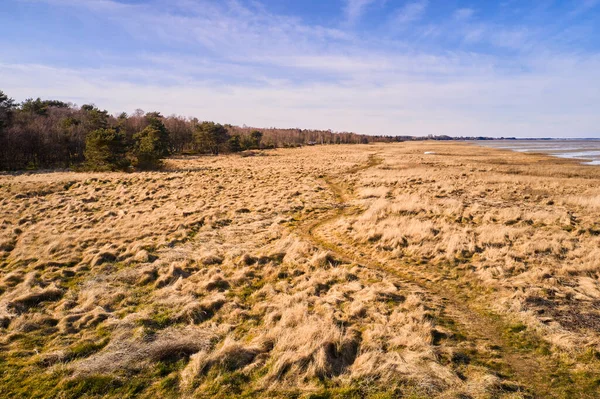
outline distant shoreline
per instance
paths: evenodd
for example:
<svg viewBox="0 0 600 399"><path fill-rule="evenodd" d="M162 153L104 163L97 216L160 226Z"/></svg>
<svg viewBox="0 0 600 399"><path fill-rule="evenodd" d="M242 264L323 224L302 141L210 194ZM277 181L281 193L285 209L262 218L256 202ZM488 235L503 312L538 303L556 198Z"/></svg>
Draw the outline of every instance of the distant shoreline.
<svg viewBox="0 0 600 399"><path fill-rule="evenodd" d="M551 140L511 140L487 142L478 143L479 146L488 148L509 150L520 153L541 154L561 159L571 159L577 161L583 165L600 165L600 141L597 139L555 139Z"/></svg>

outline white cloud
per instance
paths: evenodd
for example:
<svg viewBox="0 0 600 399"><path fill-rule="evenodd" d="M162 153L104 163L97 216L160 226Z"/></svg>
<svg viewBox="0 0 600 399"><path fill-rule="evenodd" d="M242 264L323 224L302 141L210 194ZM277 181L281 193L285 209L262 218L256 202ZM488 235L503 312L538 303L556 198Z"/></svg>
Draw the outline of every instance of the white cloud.
<svg viewBox="0 0 600 399"><path fill-rule="evenodd" d="M577 16L590 10L594 8L599 5L600 5L600 0L577 0L579 1L574 1L572 2L576 4L575 5L574 9L570 12L570 16Z"/></svg>
<svg viewBox="0 0 600 399"><path fill-rule="evenodd" d="M406 25L412 23L415 31L434 32L436 37L454 37L468 48L481 44L519 50L513 58L471 51L444 51L398 42L382 36L358 35L350 29L309 25L297 18L271 14L261 5L244 5L235 1L217 3L204 0L158 0L152 5L124 5L108 0L44 0L55 5L90 8L96 17L115 21L139 40L147 40L161 50L110 57L97 64L103 67L73 69L15 62L0 64L0 88L19 100L36 96L83 103L92 102L113 112L138 108L179 114L230 123L263 126L326 128L375 134L426 134L532 136L599 135L600 116L594 106L600 103L600 95L590 83L600 81L600 58L566 53L547 47L536 50L528 45L540 32L518 27L499 26L488 22L447 21L447 25L417 23L425 14L428 4L425 0L408 3L398 11L395 22ZM173 42L185 48L185 55L169 50ZM369 5L365 1L358 15ZM18 52L9 59L18 59Z"/></svg>
<svg viewBox="0 0 600 399"><path fill-rule="evenodd" d="M360 19L363 14L368 6L369 6L377 0L346 0L346 5L344 11L346 18L349 23L353 23Z"/></svg>
<svg viewBox="0 0 600 399"><path fill-rule="evenodd" d="M518 49L522 50L527 49L530 45L527 40L532 36L530 31L524 28L522 29L498 29L490 33L490 39L491 43L499 47Z"/></svg>
<svg viewBox="0 0 600 399"><path fill-rule="evenodd" d="M330 128L340 131L355 131L373 134L428 134L529 136L590 136L598 133L600 118L593 104L600 104L600 94L588 82L600 80L600 58L579 58L568 56L558 59L554 56L532 59L529 67L537 73L504 74L490 66L487 59L471 58L466 54L450 58L416 54L413 67L400 66L395 70L395 63L408 62L408 58L390 61L380 70L366 62L350 72L357 79L341 83L314 83L296 84L284 81L263 85L226 84L207 81L186 82L185 73L176 69L171 72L182 75L171 84L162 85L146 82L134 83L123 77L130 71L98 69L74 70L33 65L0 65L0 83L6 92L20 100L34 93L43 97L75 101L80 104L93 102L114 112L132 111L136 108L194 116L208 120L255 126L278 126L312 128ZM428 71L421 77L413 70L429 59ZM368 71L375 75L376 82L367 77ZM364 68L365 75L355 72ZM472 66L463 70L463 64Z"/></svg>
<svg viewBox="0 0 600 399"><path fill-rule="evenodd" d="M81 7L97 11L127 11L140 7L132 4L127 4L111 0L18 0L22 2L38 2L47 3L52 5L59 6Z"/></svg>
<svg viewBox="0 0 600 399"><path fill-rule="evenodd" d="M465 41L469 43L475 43L483 41L486 35L487 27L482 25L478 25L476 26L470 26L463 30L463 36Z"/></svg>
<svg viewBox="0 0 600 399"><path fill-rule="evenodd" d="M407 3L397 11L394 21L397 24L404 25L421 19L425 12L428 6L428 0L419 0Z"/></svg>
<svg viewBox="0 0 600 399"><path fill-rule="evenodd" d="M460 8L462 9L458 9L455 11L453 16L455 20L460 21L465 21L471 19L474 14L475 14L475 10L470 8Z"/></svg>

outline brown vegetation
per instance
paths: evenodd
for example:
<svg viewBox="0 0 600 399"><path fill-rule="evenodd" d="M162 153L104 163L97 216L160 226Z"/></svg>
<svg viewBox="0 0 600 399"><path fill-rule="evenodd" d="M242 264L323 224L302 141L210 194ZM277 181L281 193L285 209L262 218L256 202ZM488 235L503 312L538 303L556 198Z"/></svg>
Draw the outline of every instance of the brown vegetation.
<svg viewBox="0 0 600 399"><path fill-rule="evenodd" d="M427 142L390 145L332 146L257 152L256 157L225 156L167 160L164 172L116 173L35 173L0 177L0 397L169 397L401 397L595 397L598 393L600 276L598 270L600 226L595 219L600 191L597 168L580 166L573 162L480 148L471 145Z"/></svg>

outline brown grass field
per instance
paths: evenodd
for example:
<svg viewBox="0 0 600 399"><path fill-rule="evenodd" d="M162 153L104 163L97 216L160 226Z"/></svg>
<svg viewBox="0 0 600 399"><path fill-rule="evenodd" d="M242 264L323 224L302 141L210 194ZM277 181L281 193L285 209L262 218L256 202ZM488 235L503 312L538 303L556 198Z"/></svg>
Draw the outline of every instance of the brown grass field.
<svg viewBox="0 0 600 399"><path fill-rule="evenodd" d="M582 166L573 161L485 148L465 143L415 142L392 144L311 147L267 151L244 157L240 155L170 159L164 171L139 173L31 173L0 176L0 398L238 398L600 398L600 167Z"/></svg>

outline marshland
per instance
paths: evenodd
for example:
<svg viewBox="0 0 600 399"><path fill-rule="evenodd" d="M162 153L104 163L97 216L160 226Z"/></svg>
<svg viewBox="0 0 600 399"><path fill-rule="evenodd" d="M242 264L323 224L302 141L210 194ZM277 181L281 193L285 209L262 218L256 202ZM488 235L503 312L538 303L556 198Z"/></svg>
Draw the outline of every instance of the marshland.
<svg viewBox="0 0 600 399"><path fill-rule="evenodd" d="M37 172L0 175L0 396L50 398L140 397L409 398L598 398L600 385L600 177L598 167L582 165L573 160L480 147L472 144L427 141L360 145L335 145L256 151L250 156L232 155L168 158L161 171L121 172Z"/></svg>
<svg viewBox="0 0 600 399"><path fill-rule="evenodd" d="M0 399L181 399L600 399L600 0L477 1L451 0L0 0Z"/></svg>

